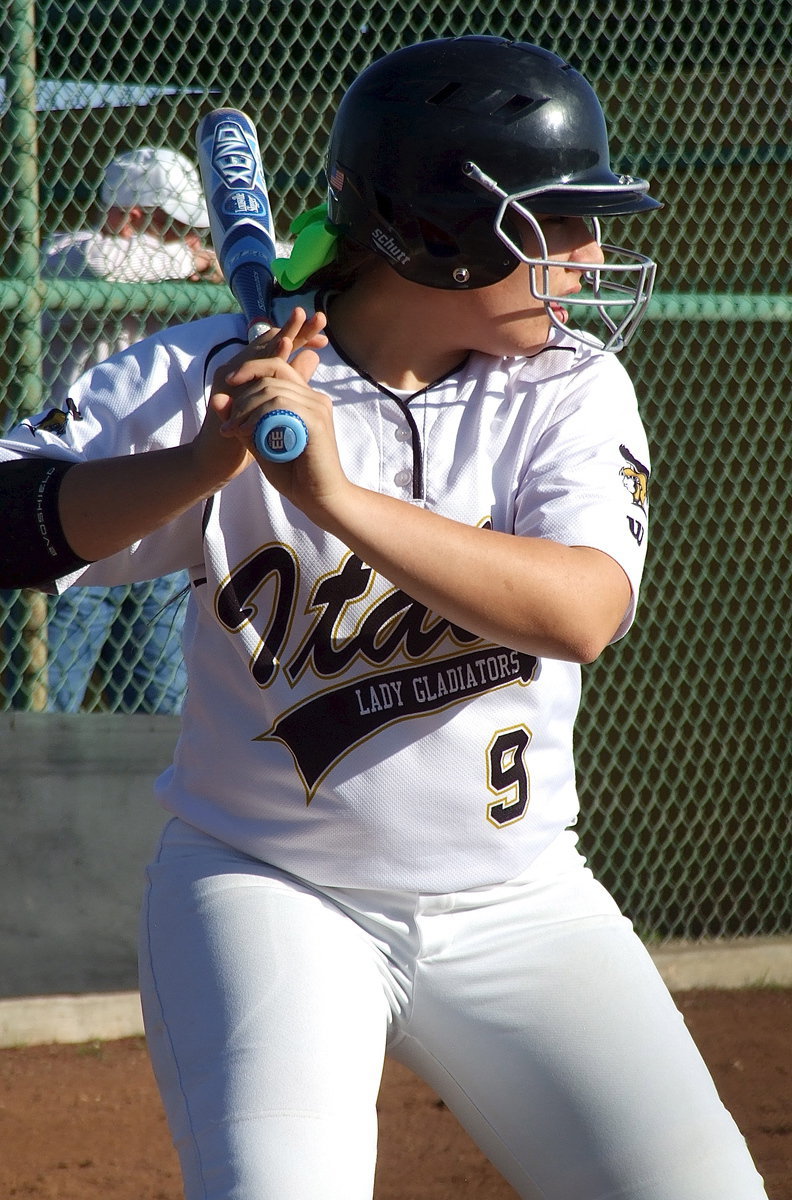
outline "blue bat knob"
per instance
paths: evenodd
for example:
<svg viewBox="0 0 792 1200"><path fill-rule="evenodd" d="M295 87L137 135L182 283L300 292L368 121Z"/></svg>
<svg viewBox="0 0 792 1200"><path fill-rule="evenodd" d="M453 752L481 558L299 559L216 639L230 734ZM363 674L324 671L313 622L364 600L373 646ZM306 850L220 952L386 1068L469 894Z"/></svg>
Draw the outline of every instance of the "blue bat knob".
<svg viewBox="0 0 792 1200"><path fill-rule="evenodd" d="M304 450L308 441L308 430L303 420L295 413L289 410L275 410L264 415L257 424L254 431L253 440L257 450L265 458L273 462L288 462L297 458Z"/></svg>

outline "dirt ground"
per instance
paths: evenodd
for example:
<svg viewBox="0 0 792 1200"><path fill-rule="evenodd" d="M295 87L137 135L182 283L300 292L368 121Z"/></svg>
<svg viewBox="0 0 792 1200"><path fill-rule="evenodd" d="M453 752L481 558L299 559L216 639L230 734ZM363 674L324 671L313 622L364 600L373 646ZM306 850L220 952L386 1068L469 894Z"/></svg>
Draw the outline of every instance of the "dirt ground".
<svg viewBox="0 0 792 1200"><path fill-rule="evenodd" d="M0 1196L15 1200L182 1200L177 1163L169 1138L142 1039L75 1045L0 1049ZM770 1200L792 1200L792 989L680 992L676 998L726 1103L743 1131L765 1181ZM380 1099L380 1151L375 1200L514 1200L515 1194L484 1159L435 1095L406 1070L390 1062L386 1068Z"/></svg>

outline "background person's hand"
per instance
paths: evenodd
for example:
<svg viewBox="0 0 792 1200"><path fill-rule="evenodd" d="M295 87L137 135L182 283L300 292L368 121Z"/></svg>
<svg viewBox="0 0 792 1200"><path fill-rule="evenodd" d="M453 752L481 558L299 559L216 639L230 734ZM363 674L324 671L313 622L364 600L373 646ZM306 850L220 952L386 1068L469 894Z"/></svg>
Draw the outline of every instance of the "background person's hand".
<svg viewBox="0 0 792 1200"><path fill-rule="evenodd" d="M212 250L201 247L193 252L193 257L195 269L194 273L190 276L190 280L196 282L208 282L218 284L224 282L224 277L216 256Z"/></svg>

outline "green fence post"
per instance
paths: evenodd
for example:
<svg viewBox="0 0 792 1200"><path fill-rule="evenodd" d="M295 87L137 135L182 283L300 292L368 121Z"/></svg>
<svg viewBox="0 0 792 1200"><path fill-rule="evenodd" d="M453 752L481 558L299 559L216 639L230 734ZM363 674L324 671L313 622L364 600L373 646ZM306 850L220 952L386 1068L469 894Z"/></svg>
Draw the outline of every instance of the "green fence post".
<svg viewBox="0 0 792 1200"><path fill-rule="evenodd" d="M35 9L33 0L11 0L9 8L10 45L6 77L10 160L13 179L6 216L11 234L11 273L24 285L24 293L11 336L18 342L17 377L22 390L24 411L31 414L40 408L42 395L41 372L42 342L40 325L39 242L38 133L36 107L35 42Z"/></svg>
<svg viewBox="0 0 792 1200"><path fill-rule="evenodd" d="M21 412L34 413L40 408L42 399L39 252L38 135L36 106L35 29L35 8L33 0L10 0L8 19L10 44L6 71L10 162L13 178L7 211L11 234L11 272L23 285L23 298L10 336L16 342L15 369L22 396ZM46 601L29 593L21 593L27 614L21 637L27 652L19 696L25 708L39 710L46 708L46 672L47 650Z"/></svg>

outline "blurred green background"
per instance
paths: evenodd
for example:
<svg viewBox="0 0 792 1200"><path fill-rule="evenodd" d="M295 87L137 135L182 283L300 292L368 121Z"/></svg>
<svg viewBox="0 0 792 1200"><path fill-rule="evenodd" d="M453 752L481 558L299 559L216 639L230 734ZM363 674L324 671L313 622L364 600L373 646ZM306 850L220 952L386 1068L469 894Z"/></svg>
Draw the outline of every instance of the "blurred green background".
<svg viewBox="0 0 792 1200"><path fill-rule="evenodd" d="M77 317L89 307L113 317L132 308L174 320L234 306L224 286L100 285L83 293L43 291L36 272L39 240L55 230L81 229L96 219L96 195L104 168L119 150L146 143L180 148L194 158L195 127L206 110L223 105L243 108L258 125L279 235L303 208L323 198L322 157L334 107L347 84L372 59L411 40L471 32L501 34L539 43L571 59L596 87L609 121L614 166L649 177L665 208L650 218L608 222L605 239L651 253L659 262L657 293L648 318L623 358L635 382L653 450L652 536L642 603L635 631L584 672L584 700L577 738L584 843L593 865L648 938L773 935L792 931L792 756L790 543L792 410L790 403L792 288L792 102L789 65L792 6L766 1L617 0L603 16L594 2L404 3L243 3L239 0L114 0L9 2L1 22L0 76L6 80L0 122L0 372L3 422L47 406L38 375L43 300ZM44 708L49 649L42 600L27 594L0 599L7 637L0 658L0 708ZM107 711L119 707L111 688L99 677L87 707ZM44 100L41 80L58 81ZM114 85L99 98L92 84Z"/></svg>

